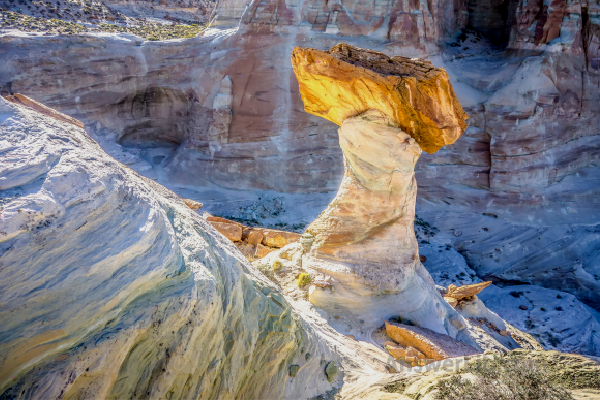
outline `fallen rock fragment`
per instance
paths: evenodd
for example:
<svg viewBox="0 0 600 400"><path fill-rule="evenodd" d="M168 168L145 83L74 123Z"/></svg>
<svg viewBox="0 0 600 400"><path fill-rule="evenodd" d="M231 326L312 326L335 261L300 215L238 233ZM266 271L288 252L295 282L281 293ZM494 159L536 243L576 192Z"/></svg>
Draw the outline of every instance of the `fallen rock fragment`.
<svg viewBox="0 0 600 400"><path fill-rule="evenodd" d="M195 210L199 209L203 207L203 203L198 202L190 199L182 199L187 206L192 209Z"/></svg>
<svg viewBox="0 0 600 400"><path fill-rule="evenodd" d="M388 336L402 346L406 347L406 353L407 357L417 357L418 353L409 352L409 346L422 353L426 358L438 361L448 358L480 353L477 349L463 342L454 339L447 335L441 334L425 328L418 327L399 324L389 321L385 321L386 332Z"/></svg>
<svg viewBox="0 0 600 400"><path fill-rule="evenodd" d="M251 246L256 246L262 242L263 238L264 237L262 233L258 231L251 231L248 235L247 240L248 244L253 245Z"/></svg>
<svg viewBox="0 0 600 400"><path fill-rule="evenodd" d="M259 244L256 245L255 257L258 258L262 258L273 251L275 251L275 249L272 249L259 243Z"/></svg>
<svg viewBox="0 0 600 400"><path fill-rule="evenodd" d="M397 360L403 360L406 356L406 349L396 343L388 341L384 345L384 346L389 353L393 357Z"/></svg>
<svg viewBox="0 0 600 400"><path fill-rule="evenodd" d="M228 239L232 241L242 241L242 229L240 225L235 223L210 221L211 225Z"/></svg>
<svg viewBox="0 0 600 400"><path fill-rule="evenodd" d="M448 286L448 291L445 296L457 300L461 300L471 298L481 292L481 291L492 283L490 280L485 282L477 283L475 284L465 285L458 287L452 284Z"/></svg>

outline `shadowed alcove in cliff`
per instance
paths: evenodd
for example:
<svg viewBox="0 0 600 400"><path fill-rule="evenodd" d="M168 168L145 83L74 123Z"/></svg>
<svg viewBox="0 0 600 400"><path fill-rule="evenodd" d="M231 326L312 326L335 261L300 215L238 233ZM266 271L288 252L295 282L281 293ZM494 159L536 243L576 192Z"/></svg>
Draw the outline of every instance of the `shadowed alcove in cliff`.
<svg viewBox="0 0 600 400"><path fill-rule="evenodd" d="M478 31L488 38L493 45L504 48L507 46L510 38L511 25L514 18L518 2L517 0L469 0L468 11L468 23L467 27Z"/></svg>

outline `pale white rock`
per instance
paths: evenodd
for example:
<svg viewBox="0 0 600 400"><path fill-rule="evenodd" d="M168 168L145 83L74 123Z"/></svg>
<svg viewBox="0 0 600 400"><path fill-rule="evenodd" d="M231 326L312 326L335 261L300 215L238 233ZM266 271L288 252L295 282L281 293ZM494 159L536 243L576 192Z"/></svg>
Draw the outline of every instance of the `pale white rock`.
<svg viewBox="0 0 600 400"><path fill-rule="evenodd" d="M96 399L137 397L162 398L169 393L185 398L310 398L341 386L346 369L358 375L384 369L385 353L371 345L351 341L332 329L310 309L303 311L305 318L279 292L274 285L247 262L231 242L216 232L209 222L188 207L176 194L122 165L106 154L82 129L0 99L0 177L2 181L0 227L0 394L11 397L26 390L30 399L69 397ZM341 368L335 380L328 382L320 360L333 361ZM295 378L289 377L289 365L301 366ZM366 351L372 355L361 359Z"/></svg>

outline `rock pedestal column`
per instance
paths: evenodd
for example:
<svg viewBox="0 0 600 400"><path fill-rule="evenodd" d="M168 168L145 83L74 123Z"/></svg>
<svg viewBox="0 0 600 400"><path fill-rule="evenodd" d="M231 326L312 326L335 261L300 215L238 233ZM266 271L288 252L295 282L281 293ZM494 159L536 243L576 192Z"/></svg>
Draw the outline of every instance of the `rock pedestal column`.
<svg viewBox="0 0 600 400"><path fill-rule="evenodd" d="M422 151L414 139L402 131L389 117L377 110L370 110L362 114L345 120L338 131L340 144L344 154L345 174L336 196L323 213L309 225L306 232L314 236L314 241L305 255L303 267L332 278L332 286L323 288L315 287L310 288L310 300L316 306L332 314L346 314L346 319L377 322L393 315L401 315L422 326L446 333L448 328L445 322L448 310L435 290L432 279L419 261L418 246L414 232L414 217L417 187L414 175L414 167Z"/></svg>
<svg viewBox="0 0 600 400"><path fill-rule="evenodd" d="M420 262L413 224L417 189L414 168L422 150L433 153L443 146L454 143L464 132L466 115L459 104L446 73L424 60L390 56L374 51L340 44L327 51L294 48L292 62L306 111L339 124L339 141L344 155L345 175L335 198L324 212L308 227L303 239L303 245L307 250L303 257L303 267L312 271L317 282L328 282L310 287L310 301L333 317L331 321L344 331L344 324L351 330L358 324L370 328L383 325L383 319L400 316L420 326L453 336L463 327L456 313L437 293L433 280Z"/></svg>

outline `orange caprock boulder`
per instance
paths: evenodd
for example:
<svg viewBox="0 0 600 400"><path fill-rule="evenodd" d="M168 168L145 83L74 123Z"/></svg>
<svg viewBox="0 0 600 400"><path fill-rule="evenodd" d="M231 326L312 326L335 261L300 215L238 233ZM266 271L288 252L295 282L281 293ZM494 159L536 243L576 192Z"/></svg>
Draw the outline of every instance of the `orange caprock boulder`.
<svg viewBox="0 0 600 400"><path fill-rule="evenodd" d="M345 44L339 44L327 51L296 47L292 54L292 65L300 86L300 92L307 112L325 118L339 125L345 120L375 108L389 116L401 130L413 137L422 149L429 153L433 153L443 146L454 143L462 134L467 126L465 121L468 117L457 99L445 69L434 68L431 62L416 58L409 58L397 56L391 57L377 51L364 49Z"/></svg>

